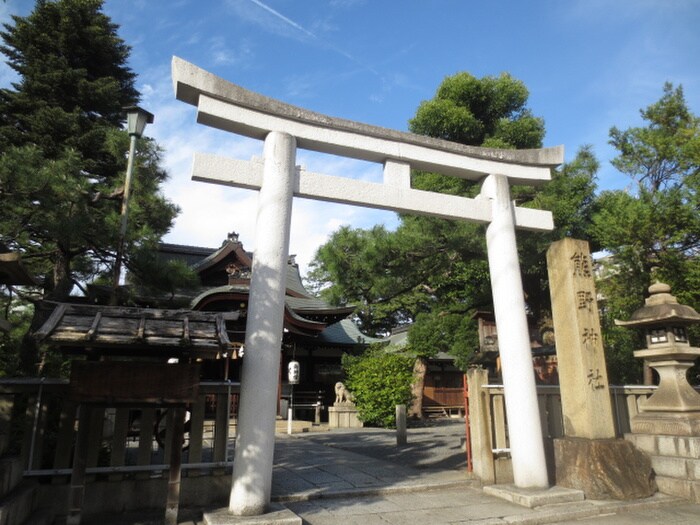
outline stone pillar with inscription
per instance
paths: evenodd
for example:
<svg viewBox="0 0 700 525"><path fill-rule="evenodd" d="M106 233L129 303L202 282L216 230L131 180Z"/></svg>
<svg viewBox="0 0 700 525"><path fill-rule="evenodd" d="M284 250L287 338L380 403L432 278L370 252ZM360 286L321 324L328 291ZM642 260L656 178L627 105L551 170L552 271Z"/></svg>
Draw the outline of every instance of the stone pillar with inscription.
<svg viewBox="0 0 700 525"><path fill-rule="evenodd" d="M595 288L592 260L588 242L567 238L552 244L547 253L547 259L560 384L565 437L554 441L557 485L583 490L589 499L627 499L651 496L655 491L649 459L624 440L616 439Z"/></svg>
<svg viewBox="0 0 700 525"><path fill-rule="evenodd" d="M593 439L615 438L615 433L602 340L591 256L587 242L571 239L565 239L552 244L547 254L547 260L551 295L562 403L564 414L564 428L566 436Z"/></svg>

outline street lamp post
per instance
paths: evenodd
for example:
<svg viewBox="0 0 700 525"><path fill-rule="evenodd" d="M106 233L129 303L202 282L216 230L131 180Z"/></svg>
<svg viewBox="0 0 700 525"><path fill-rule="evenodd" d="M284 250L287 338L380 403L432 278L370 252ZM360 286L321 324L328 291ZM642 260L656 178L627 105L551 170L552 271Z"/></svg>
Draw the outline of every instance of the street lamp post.
<svg viewBox="0 0 700 525"><path fill-rule="evenodd" d="M154 115L137 106L124 107L127 117L127 128L130 138L130 143L127 167L121 209L121 221L114 269L112 303L117 304L117 292L119 285L127 225L128 215L128 209L130 194L130 189L136 145L136 139L142 137L146 124L154 122Z"/></svg>

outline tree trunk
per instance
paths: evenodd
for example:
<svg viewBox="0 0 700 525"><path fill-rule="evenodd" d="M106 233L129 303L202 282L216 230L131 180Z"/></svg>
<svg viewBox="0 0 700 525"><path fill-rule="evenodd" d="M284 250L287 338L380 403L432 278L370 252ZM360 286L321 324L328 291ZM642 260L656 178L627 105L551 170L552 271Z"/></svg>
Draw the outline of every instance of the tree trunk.
<svg viewBox="0 0 700 525"><path fill-rule="evenodd" d="M423 415L422 409L423 403L423 392L428 361L426 357L417 357L414 366L414 381L412 385L413 401L409 413L410 417L422 419Z"/></svg>
<svg viewBox="0 0 700 525"><path fill-rule="evenodd" d="M73 287L73 282L71 276L71 258L67 250L62 249L58 246L56 259L54 261L52 289L46 291L45 295L48 299L56 301L64 301L68 298Z"/></svg>

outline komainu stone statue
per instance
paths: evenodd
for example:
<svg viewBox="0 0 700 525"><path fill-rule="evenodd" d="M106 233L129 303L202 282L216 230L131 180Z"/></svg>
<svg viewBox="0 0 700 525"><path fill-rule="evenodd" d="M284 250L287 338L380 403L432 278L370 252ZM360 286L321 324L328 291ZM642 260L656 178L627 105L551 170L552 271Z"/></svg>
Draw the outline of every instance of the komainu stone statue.
<svg viewBox="0 0 700 525"><path fill-rule="evenodd" d="M354 405L354 397L350 391L346 387L343 382L337 382L335 385L335 392L336 396L335 400L334 405Z"/></svg>

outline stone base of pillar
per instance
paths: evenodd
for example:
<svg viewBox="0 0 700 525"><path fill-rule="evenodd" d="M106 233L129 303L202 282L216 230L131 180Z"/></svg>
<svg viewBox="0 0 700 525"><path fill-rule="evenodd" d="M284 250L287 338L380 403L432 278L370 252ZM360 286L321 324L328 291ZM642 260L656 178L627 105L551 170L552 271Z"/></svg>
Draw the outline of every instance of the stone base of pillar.
<svg viewBox="0 0 700 525"><path fill-rule="evenodd" d="M556 472L556 484L559 486L582 490L587 499L602 500L612 499L619 500L639 499L653 495L657 489L653 474L650 457L635 448L633 444L622 439L602 439L562 438L554 440L554 445Z"/></svg>
<svg viewBox="0 0 700 525"><path fill-rule="evenodd" d="M645 434L679 436L700 436L700 412L642 412L632 418L631 423L631 430L633 434Z"/></svg>
<svg viewBox="0 0 700 525"><path fill-rule="evenodd" d="M483 487L484 493L503 499L528 508L535 508L544 505L549 505L579 502L585 500L583 491L556 486L542 489L534 489L520 488L510 484L503 484L501 485L492 485Z"/></svg>
<svg viewBox="0 0 700 525"><path fill-rule="evenodd" d="M302 525L302 518L291 511L279 503L270 503L266 513L255 516L237 516L231 513L228 508L220 509L212 512L204 513L203 518L204 525Z"/></svg>
<svg viewBox="0 0 700 525"><path fill-rule="evenodd" d="M357 408L353 405L337 404L328 408L328 414L329 420L328 424L329 428L359 428L363 427L363 423L359 420Z"/></svg>

